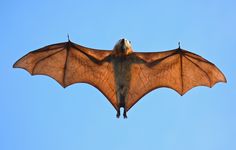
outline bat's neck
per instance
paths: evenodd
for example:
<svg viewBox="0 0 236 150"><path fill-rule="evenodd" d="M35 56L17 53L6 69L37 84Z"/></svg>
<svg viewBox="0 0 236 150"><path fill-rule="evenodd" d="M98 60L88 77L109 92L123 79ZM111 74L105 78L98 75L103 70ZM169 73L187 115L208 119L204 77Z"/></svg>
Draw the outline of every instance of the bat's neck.
<svg viewBox="0 0 236 150"><path fill-rule="evenodd" d="M132 54L130 53L134 53L133 52L131 48L125 49L118 48L114 48L113 50L113 54L116 56L126 56Z"/></svg>

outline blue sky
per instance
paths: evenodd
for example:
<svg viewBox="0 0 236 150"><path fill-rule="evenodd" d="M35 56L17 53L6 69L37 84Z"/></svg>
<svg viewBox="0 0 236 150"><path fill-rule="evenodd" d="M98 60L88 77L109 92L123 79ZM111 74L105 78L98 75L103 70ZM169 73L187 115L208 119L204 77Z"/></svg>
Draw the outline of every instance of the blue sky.
<svg viewBox="0 0 236 150"><path fill-rule="evenodd" d="M141 150L145 149L152 150L236 150L236 91L235 52L236 42L236 17L235 0L209 0L187 1L183 0L173 1L168 0L164 1L152 0L147 1L123 0L117 1L99 0L95 1L85 0L49 0L32 1L26 0L17 1L9 0L1 0L0 5L0 39L1 43L0 68L0 77L2 85L0 89L0 150L86 150L99 149L125 150L132 149ZM31 76L24 70L12 68L13 63L28 52L47 45L68 40L66 34L69 33L72 41L88 47L104 49L112 49L114 45L119 39L124 37L132 41L134 51L161 51L175 48L180 40L182 47L200 55L216 64L224 73L228 81L227 84L219 83L212 88L202 87L194 88L182 97L171 89L163 88L155 90L144 97L128 112L128 119L116 119L114 108L98 90L88 84L76 84L64 89L55 81L45 76Z"/></svg>

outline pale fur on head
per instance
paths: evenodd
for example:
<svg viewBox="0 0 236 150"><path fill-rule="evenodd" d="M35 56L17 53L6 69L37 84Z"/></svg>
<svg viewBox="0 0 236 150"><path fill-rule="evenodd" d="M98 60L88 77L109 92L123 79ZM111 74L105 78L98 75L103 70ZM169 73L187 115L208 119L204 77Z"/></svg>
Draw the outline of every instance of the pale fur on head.
<svg viewBox="0 0 236 150"><path fill-rule="evenodd" d="M121 45L122 44L122 40L124 40L124 44L127 48L131 48L132 46L130 41L124 38L120 39L116 44L117 45Z"/></svg>
<svg viewBox="0 0 236 150"><path fill-rule="evenodd" d="M114 48L115 53L119 55L119 54L123 54L122 53L127 55L128 54L132 53L132 46L130 41L124 38L123 38L119 40L116 44ZM120 51L123 50L124 50L124 52Z"/></svg>

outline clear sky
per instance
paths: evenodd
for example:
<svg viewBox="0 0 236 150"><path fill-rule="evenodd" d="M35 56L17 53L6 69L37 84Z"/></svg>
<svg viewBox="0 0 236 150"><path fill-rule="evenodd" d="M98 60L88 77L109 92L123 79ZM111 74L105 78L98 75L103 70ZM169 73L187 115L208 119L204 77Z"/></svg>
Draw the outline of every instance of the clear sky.
<svg viewBox="0 0 236 150"><path fill-rule="evenodd" d="M175 1L167 0L163 1L153 0L146 1L124 0L115 1L103 0L18 0L0 0L0 39L1 43L0 54L0 80L2 84L0 88L0 150L7 150L135 150L236 150L236 71L235 58L236 52L236 3L232 0L205 0L191 1L181 0ZM212 88L202 87L196 87L181 97L175 91L165 88L155 90L144 97L128 112L128 119L117 119L115 109L98 90L88 84L76 84L64 89L55 81L45 76L30 76L25 70L12 68L13 63L28 52L53 43L67 41L68 32L72 41L90 47L104 49L112 49L114 45L119 39L124 37L131 40L135 51L159 51L177 48L177 42L181 42L182 47L200 55L216 64L224 73L228 81L227 84L219 83Z"/></svg>

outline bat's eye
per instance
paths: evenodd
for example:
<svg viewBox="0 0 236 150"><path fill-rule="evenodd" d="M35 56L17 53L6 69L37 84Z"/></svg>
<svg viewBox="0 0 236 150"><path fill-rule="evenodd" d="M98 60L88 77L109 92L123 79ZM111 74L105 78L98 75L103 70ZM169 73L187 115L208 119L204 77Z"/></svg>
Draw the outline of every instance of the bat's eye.
<svg viewBox="0 0 236 150"><path fill-rule="evenodd" d="M128 42L131 44L131 41Z"/></svg>

